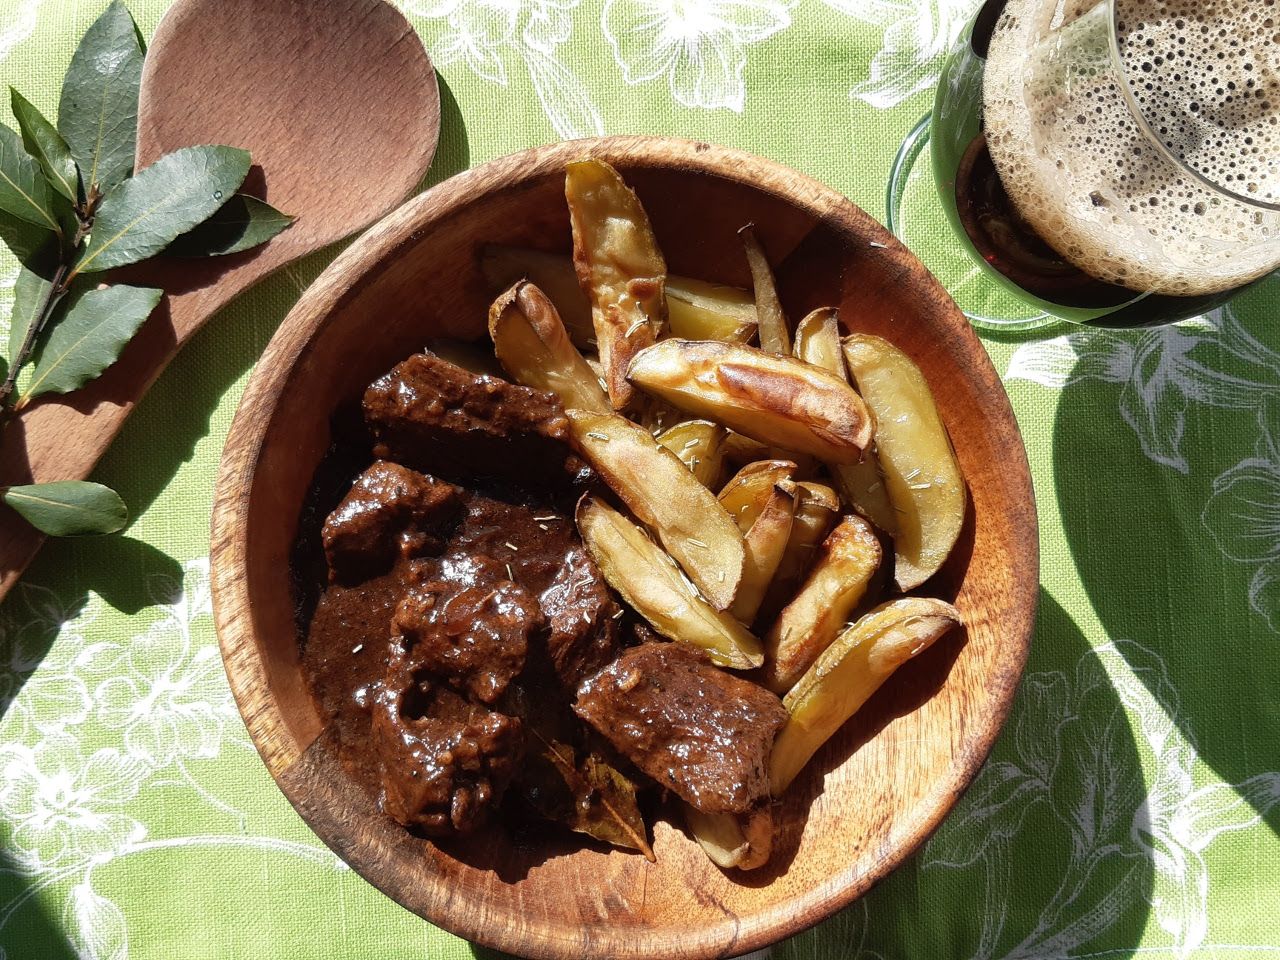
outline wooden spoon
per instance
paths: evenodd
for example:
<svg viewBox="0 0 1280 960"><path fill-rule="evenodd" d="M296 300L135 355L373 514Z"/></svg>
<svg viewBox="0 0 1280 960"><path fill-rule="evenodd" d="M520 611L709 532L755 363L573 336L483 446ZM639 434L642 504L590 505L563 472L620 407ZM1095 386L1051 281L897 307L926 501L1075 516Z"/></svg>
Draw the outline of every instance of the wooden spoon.
<svg viewBox="0 0 1280 960"><path fill-rule="evenodd" d="M237 294L276 269L362 229L394 209L423 178L434 154L439 132L439 94L433 67L414 30L390 4L379 0L331 0L319 6L292 0L178 0L160 23L145 62L140 98L137 165L139 169L181 146L218 143L249 148L255 165L244 188L297 218L291 227L262 247L233 257L155 263L131 272L128 280L165 287L168 296L107 373L74 393L33 403L7 425L0 441L0 481L11 484L87 478L140 398L185 342ZM45 539L10 509L0 510L0 598L11 588Z"/></svg>

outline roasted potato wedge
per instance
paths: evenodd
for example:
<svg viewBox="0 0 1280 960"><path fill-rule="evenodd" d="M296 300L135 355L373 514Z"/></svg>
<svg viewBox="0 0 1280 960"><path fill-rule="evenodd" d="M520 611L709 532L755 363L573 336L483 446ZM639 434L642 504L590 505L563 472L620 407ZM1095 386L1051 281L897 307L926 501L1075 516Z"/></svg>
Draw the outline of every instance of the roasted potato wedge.
<svg viewBox="0 0 1280 960"><path fill-rule="evenodd" d="M890 501L874 444L864 452L864 460L859 463L829 465L834 480L842 498L846 503L878 528L891 536L896 536L898 530L897 513Z"/></svg>
<svg viewBox="0 0 1280 960"><path fill-rule="evenodd" d="M790 355L792 351L789 327L778 296L773 273L763 248L755 234L754 225L748 224L739 231L752 279L757 318L759 341L762 350L781 355Z"/></svg>
<svg viewBox="0 0 1280 960"><path fill-rule="evenodd" d="M928 580L943 564L958 537L965 518L967 490L928 385L919 369L903 352L879 337L860 334L844 338L843 347L849 369L878 422L876 445L887 494L895 515L895 579L900 590L909 591Z"/></svg>
<svg viewBox="0 0 1280 960"><path fill-rule="evenodd" d="M797 325L793 349L795 357L826 370L839 378L847 379L840 338L840 331L838 311L832 307L822 307L811 312Z"/></svg>
<svg viewBox="0 0 1280 960"><path fill-rule="evenodd" d="M426 351L473 373L506 379L506 374L487 346L472 342L443 338L433 338L424 344Z"/></svg>
<svg viewBox="0 0 1280 960"><path fill-rule="evenodd" d="M572 343L556 308L539 287L527 281L519 281L494 302L489 313L489 329L498 359L511 376L519 383L556 394L566 408L575 408L602 413L612 413L611 405L594 371Z"/></svg>
<svg viewBox="0 0 1280 960"><path fill-rule="evenodd" d="M744 815L702 813L686 803L682 803L687 824L693 836L713 863L725 869L751 870L764 865L770 857L774 832L774 825L771 807L767 803Z"/></svg>
<svg viewBox="0 0 1280 960"><path fill-rule="evenodd" d="M703 486L677 457L642 428L616 414L601 414L572 409L566 411L575 448L637 517L648 527L717 611L730 607L743 574L746 553L741 531L713 493Z"/></svg>
<svg viewBox="0 0 1280 960"><path fill-rule="evenodd" d="M556 307L573 343L581 349L595 349L596 337L591 315L591 305L580 284L570 256L533 249L489 243L481 251L481 268L486 280L494 291L506 290L518 281L526 279L539 287Z"/></svg>
<svg viewBox="0 0 1280 960"><path fill-rule="evenodd" d="M934 598L911 597L895 599L876 608L842 633L783 699L790 715L773 746L770 775L773 795L779 797L822 744L836 732L870 697L901 664L920 653L962 621L958 611L950 604Z"/></svg>
<svg viewBox="0 0 1280 960"><path fill-rule="evenodd" d="M835 527L823 543L819 555L799 593L783 610L766 636L765 685L778 693L786 693L833 641L862 599L882 559L882 548L869 523L857 515L849 515Z"/></svg>
<svg viewBox="0 0 1280 960"><path fill-rule="evenodd" d="M635 389L626 376L629 364L638 351L654 343L666 322L664 285L666 266L644 210L636 195L609 164L591 157L568 163L565 186L573 238L574 264L580 284L591 302L592 319L609 397L615 409L623 410L631 405Z"/></svg>
<svg viewBox="0 0 1280 960"><path fill-rule="evenodd" d="M895 516L882 480L873 443L864 450L861 461L846 464L834 463L828 465L842 497L848 504L882 530L892 535L896 530ZM819 308L805 317L797 327L794 350L796 357L820 367L847 381L848 377L840 336L838 313L834 308Z"/></svg>
<svg viewBox="0 0 1280 960"><path fill-rule="evenodd" d="M667 554L656 545L643 530L598 498L587 494L579 503L576 516L579 533L606 580L656 631L672 640L700 647L719 665L736 669L750 669L760 665L763 659L760 641L729 615L716 610L696 593Z"/></svg>
<svg viewBox="0 0 1280 960"><path fill-rule="evenodd" d="M764 508L776 486L791 478L796 468L793 462L782 460L772 460L753 463L744 466L721 490L718 499L744 535L749 531Z"/></svg>
<svg viewBox="0 0 1280 960"><path fill-rule="evenodd" d="M772 452L775 448L752 439L730 429L722 445L722 449L725 460L728 465L739 467L746 464L758 461L774 459L790 459L785 457L774 456Z"/></svg>
<svg viewBox="0 0 1280 960"><path fill-rule="evenodd" d="M571 256L532 249L491 244L483 248L480 264L487 281L495 291L505 290L518 280L527 279L539 286L557 307L575 345L581 349L594 348L596 343L590 302L581 288ZM704 339L747 342L755 335L756 314L753 296L739 288L668 274L665 292L669 326L672 335L687 339Z"/></svg>
<svg viewBox="0 0 1280 960"><path fill-rule="evenodd" d="M833 527L840 513L840 502L834 490L825 485L808 482L793 483L796 501L792 528L784 553L766 593L759 616L773 619L793 597L818 557L818 549Z"/></svg>
<svg viewBox="0 0 1280 960"><path fill-rule="evenodd" d="M813 455L828 462L846 463L857 461L872 438L872 419L865 402L849 384L820 369L788 356L776 356L745 345L668 339L637 353L627 376L638 387L695 416L713 420L757 441Z"/></svg>
<svg viewBox="0 0 1280 960"><path fill-rule="evenodd" d="M744 573L734 600L729 609L730 614L748 626L753 622L764 598L765 593L785 552L792 528L795 504L794 487L788 483L789 490L780 485L770 489L764 505L744 536L745 556Z"/></svg>
<svg viewBox="0 0 1280 960"><path fill-rule="evenodd" d="M709 488L714 488L721 474L723 463L721 447L727 432L723 427L705 420L693 420L675 424L657 436L657 441L676 455L693 473L700 483Z"/></svg>
<svg viewBox="0 0 1280 960"><path fill-rule="evenodd" d="M666 286L666 299L670 335L683 339L702 340L719 340L729 342L747 342L755 335L757 325L755 304L750 294L736 287L724 286L684 277L668 276Z"/></svg>

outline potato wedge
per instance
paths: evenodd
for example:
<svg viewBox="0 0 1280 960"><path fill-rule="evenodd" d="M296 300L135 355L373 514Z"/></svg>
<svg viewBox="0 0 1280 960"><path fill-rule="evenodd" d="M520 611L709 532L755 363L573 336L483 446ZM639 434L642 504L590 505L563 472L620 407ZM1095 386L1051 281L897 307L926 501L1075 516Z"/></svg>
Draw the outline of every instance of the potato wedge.
<svg viewBox="0 0 1280 960"><path fill-rule="evenodd" d="M793 349L795 357L829 372L839 378L847 378L845 364L841 347L838 311L833 307L821 307L811 312L797 325Z"/></svg>
<svg viewBox="0 0 1280 960"><path fill-rule="evenodd" d="M556 308L539 287L527 281L519 281L492 303L488 324L497 357L509 374L519 383L556 394L565 407L608 413L613 409L594 371L572 343Z"/></svg>
<svg viewBox="0 0 1280 960"><path fill-rule="evenodd" d="M775 459L790 459L785 457L774 456L772 452L775 448L752 439L734 431L729 430L722 445L723 454L727 465L739 467L752 462Z"/></svg>
<svg viewBox="0 0 1280 960"><path fill-rule="evenodd" d="M635 353L654 343L666 322L664 286L666 266L641 203L614 168L599 159L585 158L567 164L565 187L573 238L574 264L580 284L591 302L592 318L609 397L616 410L629 408L635 389L625 376Z"/></svg>
<svg viewBox="0 0 1280 960"><path fill-rule="evenodd" d="M579 503L576 516L579 533L606 580L636 612L646 619L657 632L675 641L701 647L717 664L734 669L750 669L760 665L763 659L760 641L729 615L716 610L695 592L666 553L655 544L643 530L601 500L588 494Z"/></svg>
<svg viewBox="0 0 1280 960"><path fill-rule="evenodd" d="M820 746L844 724L901 664L912 658L962 622L959 612L950 604L934 598L906 597L884 603L843 632L783 699L790 716L776 740L771 757L770 772L773 796L781 795Z"/></svg>
<svg viewBox="0 0 1280 960"><path fill-rule="evenodd" d="M666 299L670 335L684 339L747 342L755 335L757 325L755 304L750 294L738 288L720 285L684 277L668 276L666 286Z"/></svg>
<svg viewBox="0 0 1280 960"><path fill-rule="evenodd" d="M882 560L882 550L878 539L868 522L855 514L844 518L832 531L823 543L818 557L799 593L783 610L766 636L765 685L779 694L789 690L835 638L866 593L867 588Z"/></svg>
<svg viewBox="0 0 1280 960"><path fill-rule="evenodd" d="M744 572L735 598L729 609L730 614L748 626L753 622L764 598L765 592L773 577L786 549L793 523L795 505L794 486L789 484L790 490L775 485L769 492L764 505L744 536L745 556Z"/></svg>
<svg viewBox="0 0 1280 960"><path fill-rule="evenodd" d="M845 464L833 463L828 466L844 501L879 528L892 535L896 530L895 516L882 480L873 441L863 452L862 461ZM805 317L797 327L794 350L796 357L820 367L843 379L849 379L840 338L838 312L833 308L819 308Z"/></svg>
<svg viewBox="0 0 1280 960"><path fill-rule="evenodd" d="M580 284L570 256L531 249L490 243L481 250L481 270L494 292L505 290L517 282L526 279L539 287L556 307L573 343L581 349L595 349L596 336L591 316L591 305Z"/></svg>
<svg viewBox="0 0 1280 960"><path fill-rule="evenodd" d="M495 292L507 289L518 280L527 279L539 286L557 307L575 345L582 349L595 348L596 340L589 300L579 284L571 256L490 243L481 252L481 267L487 281ZM755 335L756 313L752 294L739 288L668 274L665 291L669 325L672 335L687 339L710 339L746 343Z"/></svg>
<svg viewBox="0 0 1280 960"><path fill-rule="evenodd" d="M776 289L775 279L766 255L755 234L754 225L748 224L739 230L752 279L758 326L759 342L762 350L776 354L789 356L792 352L789 328Z"/></svg>
<svg viewBox="0 0 1280 960"><path fill-rule="evenodd" d="M679 459L642 428L616 414L601 414L571 409L566 411L573 445L636 516L651 530L714 608L724 611L732 602L743 574L746 553L740 529L712 492L702 485Z"/></svg>
<svg viewBox="0 0 1280 960"><path fill-rule="evenodd" d="M770 857L774 832L772 809L767 803L744 815L702 813L686 803L682 803L686 821L691 833L712 862L724 869L750 870L764 865Z"/></svg>
<svg viewBox="0 0 1280 960"><path fill-rule="evenodd" d="M880 466L875 444L864 452L864 460L859 463L830 465L832 476L843 500L853 509L890 536L896 536L898 531L897 513L891 504Z"/></svg>
<svg viewBox="0 0 1280 960"><path fill-rule="evenodd" d="M794 483L796 503L791 533L782 557L767 591L759 613L761 617L774 618L792 599L818 557L818 549L833 527L840 512L840 502L834 490L825 485L808 482Z"/></svg>
<svg viewBox="0 0 1280 960"><path fill-rule="evenodd" d="M427 341L424 346L426 351L473 373L506 379L506 375L487 345L445 338L434 338Z"/></svg>
<svg viewBox="0 0 1280 960"><path fill-rule="evenodd" d="M878 422L876 447L887 493L895 515L895 579L900 590L908 591L925 582L941 567L958 537L965 518L967 490L928 385L919 369L903 352L879 337L860 334L844 338L843 347L849 369Z"/></svg>
<svg viewBox="0 0 1280 960"><path fill-rule="evenodd" d="M691 470L700 483L712 489L717 483L722 472L723 460L721 446L727 431L723 427L705 420L694 420L678 423L659 434L657 438L658 443L670 450Z"/></svg>
<svg viewBox="0 0 1280 960"><path fill-rule="evenodd" d="M691 414L718 422L754 440L814 455L825 461L844 463L857 461L872 438L872 421L867 406L849 384L820 369L788 356L776 356L745 345L668 339L637 353L627 374L633 384Z"/></svg>
<svg viewBox="0 0 1280 960"><path fill-rule="evenodd" d="M734 520L741 532L745 535L757 520L777 485L791 478L795 470L795 463L783 460L759 461L746 465L724 486L719 495L718 500Z"/></svg>

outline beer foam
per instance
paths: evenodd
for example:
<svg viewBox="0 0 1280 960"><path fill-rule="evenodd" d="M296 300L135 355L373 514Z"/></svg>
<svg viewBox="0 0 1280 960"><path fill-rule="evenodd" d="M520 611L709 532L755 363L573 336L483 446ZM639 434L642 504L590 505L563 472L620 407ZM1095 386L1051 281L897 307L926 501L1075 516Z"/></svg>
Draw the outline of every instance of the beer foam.
<svg viewBox="0 0 1280 960"><path fill-rule="evenodd" d="M1280 213L1233 197L1223 189L1270 203L1280 189L1280 98L1276 65L1248 54L1261 49L1277 57L1275 0L1233 6L1223 0L1115 0L1117 44L1125 67L1123 78L1115 70L1111 47L1111 6L1103 0L1009 0L992 36L984 81L984 113L989 150L1009 196L1034 229L1064 257L1095 277L1135 289L1182 295L1213 293L1239 286L1280 266Z"/></svg>

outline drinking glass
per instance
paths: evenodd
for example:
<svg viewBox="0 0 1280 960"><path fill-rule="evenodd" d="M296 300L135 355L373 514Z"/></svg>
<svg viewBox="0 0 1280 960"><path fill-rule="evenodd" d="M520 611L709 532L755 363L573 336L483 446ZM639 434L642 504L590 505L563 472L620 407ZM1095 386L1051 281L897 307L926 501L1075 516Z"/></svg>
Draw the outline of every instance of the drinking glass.
<svg viewBox="0 0 1280 960"><path fill-rule="evenodd" d="M1266 0L988 0L961 34L943 69L931 114L907 137L893 166L887 197L890 228L938 273L975 325L988 328L1028 328L1063 320L1112 327L1160 325L1207 312L1280 266L1280 9ZM940 234L933 228L939 203L948 228ZM994 146L1006 157L1003 171L992 158ZM1012 168L1018 202L1004 182ZM1193 69L1203 61L1214 64L1212 72Z"/></svg>

